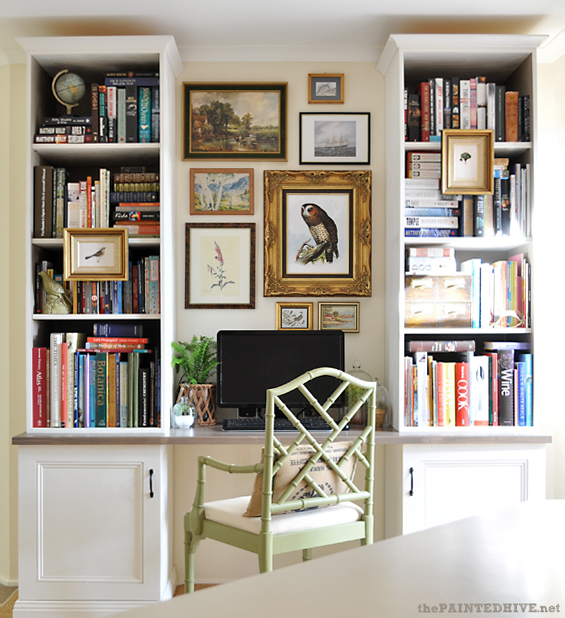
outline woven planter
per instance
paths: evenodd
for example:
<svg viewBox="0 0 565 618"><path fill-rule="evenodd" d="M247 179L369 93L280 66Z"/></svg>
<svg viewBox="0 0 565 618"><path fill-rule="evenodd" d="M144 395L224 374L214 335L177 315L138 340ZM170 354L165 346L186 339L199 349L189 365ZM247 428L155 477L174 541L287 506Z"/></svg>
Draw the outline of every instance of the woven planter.
<svg viewBox="0 0 565 618"><path fill-rule="evenodd" d="M196 413L196 424L203 426L211 426L216 424L216 411L215 384L180 384L177 399L177 403L182 396L186 396L190 404L194 405Z"/></svg>

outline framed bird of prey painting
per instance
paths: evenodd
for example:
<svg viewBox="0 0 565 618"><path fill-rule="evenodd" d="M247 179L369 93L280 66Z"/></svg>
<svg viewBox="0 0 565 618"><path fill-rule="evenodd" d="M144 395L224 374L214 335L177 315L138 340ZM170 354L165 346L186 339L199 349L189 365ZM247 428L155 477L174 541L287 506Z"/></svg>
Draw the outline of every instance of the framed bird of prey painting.
<svg viewBox="0 0 565 618"><path fill-rule="evenodd" d="M128 281L128 228L65 228L63 237L64 257L63 280L104 281Z"/></svg>
<svg viewBox="0 0 565 618"><path fill-rule="evenodd" d="M371 296L371 171L264 171L264 296Z"/></svg>

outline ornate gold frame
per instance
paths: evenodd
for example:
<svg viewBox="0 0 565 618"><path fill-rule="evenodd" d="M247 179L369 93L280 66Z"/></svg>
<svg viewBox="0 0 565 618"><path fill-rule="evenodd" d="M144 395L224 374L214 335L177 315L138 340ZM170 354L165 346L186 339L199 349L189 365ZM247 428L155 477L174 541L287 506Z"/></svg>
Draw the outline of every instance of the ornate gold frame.
<svg viewBox="0 0 565 618"><path fill-rule="evenodd" d="M63 241L64 268L63 279L67 281L72 280L95 281L128 281L128 228L64 228ZM81 262L81 246L87 243L99 249L103 256L103 250L108 247L112 247L112 253L105 252L106 257L113 255L112 262L99 265L97 263L87 264Z"/></svg>
<svg viewBox="0 0 565 618"><path fill-rule="evenodd" d="M322 297L326 296L371 297L371 171L264 171L264 296L305 296ZM284 258L285 248L284 212L287 192L303 192L315 194L347 193L350 197L349 220L348 272L344 275L332 275L316 274L299 276L285 273Z"/></svg>

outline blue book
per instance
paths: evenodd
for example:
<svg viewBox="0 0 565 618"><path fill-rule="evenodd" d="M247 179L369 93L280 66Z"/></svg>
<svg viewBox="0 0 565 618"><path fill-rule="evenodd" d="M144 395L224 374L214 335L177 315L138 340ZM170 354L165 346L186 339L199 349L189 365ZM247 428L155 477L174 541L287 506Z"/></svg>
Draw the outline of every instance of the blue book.
<svg viewBox="0 0 565 618"><path fill-rule="evenodd" d="M525 406L525 426L533 426L533 357L531 353L517 354L517 360L524 363L524 374Z"/></svg>
<svg viewBox="0 0 565 618"><path fill-rule="evenodd" d="M143 324L123 323L94 323L93 328L93 335L99 337L143 337Z"/></svg>
<svg viewBox="0 0 565 618"><path fill-rule="evenodd" d="M525 362L516 362L515 364L517 376L517 422L518 426L526 426L526 414L525 391Z"/></svg>
<svg viewBox="0 0 565 618"><path fill-rule="evenodd" d="M139 142L151 142L151 86L141 86L138 90L138 117L139 121L138 134Z"/></svg>

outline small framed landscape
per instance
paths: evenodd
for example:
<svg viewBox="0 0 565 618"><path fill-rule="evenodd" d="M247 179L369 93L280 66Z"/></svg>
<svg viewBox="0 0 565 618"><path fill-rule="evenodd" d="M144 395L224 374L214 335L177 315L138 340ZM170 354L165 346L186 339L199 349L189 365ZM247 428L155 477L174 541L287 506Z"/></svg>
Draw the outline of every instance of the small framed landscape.
<svg viewBox="0 0 565 618"><path fill-rule="evenodd" d="M276 330L313 330L313 302L295 302L276 302Z"/></svg>
<svg viewBox="0 0 565 618"><path fill-rule="evenodd" d="M442 132L442 143L441 147L442 159L442 194L492 194L494 187L494 135L492 130L444 130Z"/></svg>
<svg viewBox="0 0 565 618"><path fill-rule="evenodd" d="M302 112L300 116L299 154L300 164L370 164L370 113L336 113L324 112L320 113Z"/></svg>
<svg viewBox="0 0 565 618"><path fill-rule="evenodd" d="M128 281L128 230L123 228L101 228L97 229L85 228L65 228L63 238L64 269L63 277L65 281L71 280L94 281L107 281L111 280L122 281Z"/></svg>
<svg viewBox="0 0 565 618"><path fill-rule="evenodd" d="M185 289L185 308L250 309L255 308L255 223L201 223L199 224L186 224Z"/></svg>
<svg viewBox="0 0 565 618"><path fill-rule="evenodd" d="M252 215L254 211L254 170L250 168L230 168L198 169L192 168L190 172L190 215Z"/></svg>
<svg viewBox="0 0 565 618"><path fill-rule="evenodd" d="M344 103L344 74L309 74L308 79L308 103L335 103L340 104Z"/></svg>
<svg viewBox="0 0 565 618"><path fill-rule="evenodd" d="M319 330L340 330L347 333L359 333L359 324L360 302L320 302L318 305L318 326Z"/></svg>
<svg viewBox="0 0 565 618"><path fill-rule="evenodd" d="M287 83L183 83L183 159L226 159L287 160L286 143Z"/></svg>

